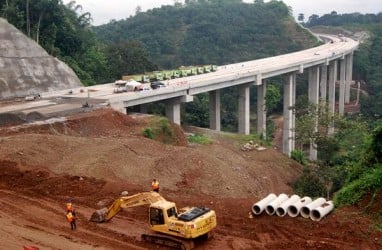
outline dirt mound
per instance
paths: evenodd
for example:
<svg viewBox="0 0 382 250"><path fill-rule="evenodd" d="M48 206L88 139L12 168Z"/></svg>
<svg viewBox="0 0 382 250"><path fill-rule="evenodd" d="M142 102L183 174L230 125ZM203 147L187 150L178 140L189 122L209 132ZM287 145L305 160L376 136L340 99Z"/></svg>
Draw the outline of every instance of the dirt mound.
<svg viewBox="0 0 382 250"><path fill-rule="evenodd" d="M241 146L228 137L224 140L207 145L180 146L176 145L165 145L159 142L146 138L142 134L142 129L150 124L150 117L132 118L108 109L70 117L66 120L34 126L30 125L4 129L0 133L8 136L3 138L0 145L7 145L0 153L0 159L24 163L30 165L43 166L56 174L62 174L69 173L73 175L124 181L149 187L150 180L155 177L161 180L162 187L167 190L176 191L180 190L186 193L198 192L210 195L233 197L245 197L249 195L260 197L270 192L283 192L290 193L291 189L288 184L301 173L301 168L298 164L272 149L264 151L252 151L244 152L240 150ZM184 134L179 126L173 125L176 144L186 145Z"/></svg>
<svg viewBox="0 0 382 250"><path fill-rule="evenodd" d="M2 208L0 215L2 247L9 249L20 249L25 245L34 245L45 249L60 249L64 246L71 249L143 249L162 248L141 242L140 235L149 230L147 208L130 208L121 212L108 223L96 224L87 221L95 210L108 205L126 189L131 194L149 190L151 179L155 177L160 181L161 193L165 198L176 202L178 207L202 205L216 210L218 222L214 237L207 242L199 244L196 249L276 249L285 248L304 249L308 248L347 249L377 249L382 247L382 233L369 229L373 219L365 216L355 208L346 208L335 211L322 221L316 222L307 219L261 215L250 219L249 214L252 204L271 192L292 194L289 183L301 173L301 166L271 148L261 151L241 151L242 144L231 135L205 130L200 130L213 141L211 145L186 145L183 129L172 124L172 135L176 138L174 146L145 138L141 131L151 125L153 116L127 116L109 109L104 109L40 123L6 127L0 129L0 193ZM77 231L72 232L65 218L65 204L69 198L73 199L79 217Z"/></svg>
<svg viewBox="0 0 382 250"><path fill-rule="evenodd" d="M0 126L5 126L21 124L25 122L25 116L23 119L22 114L10 113L0 113Z"/></svg>
<svg viewBox="0 0 382 250"><path fill-rule="evenodd" d="M42 114L38 112L34 111L35 112L31 112L26 115L26 120L29 122L37 121L46 119L46 117Z"/></svg>

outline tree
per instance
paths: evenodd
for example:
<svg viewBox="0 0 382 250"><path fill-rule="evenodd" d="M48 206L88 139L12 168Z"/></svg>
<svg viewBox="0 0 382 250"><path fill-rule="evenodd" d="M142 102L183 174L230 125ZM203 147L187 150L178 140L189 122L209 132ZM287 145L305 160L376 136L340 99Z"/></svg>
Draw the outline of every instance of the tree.
<svg viewBox="0 0 382 250"><path fill-rule="evenodd" d="M117 43L111 44L106 48L106 52L107 60L111 70L111 76L119 80L123 75L128 75L142 73L155 70L158 68L148 60L148 56L141 43L137 41L121 41Z"/></svg>
<svg viewBox="0 0 382 250"><path fill-rule="evenodd" d="M309 27L310 26L314 26L317 22L319 20L319 16L315 14L314 14L312 15L308 18Z"/></svg>
<svg viewBox="0 0 382 250"><path fill-rule="evenodd" d="M382 163L382 125L379 125L379 126L375 128L370 139L369 140L364 156L365 156L364 163L363 161L364 166L370 166Z"/></svg>
<svg viewBox="0 0 382 250"><path fill-rule="evenodd" d="M267 84L266 96L265 97L266 107L267 113L271 113L274 112L280 102L281 98L281 94L280 90L276 85L272 84Z"/></svg>
<svg viewBox="0 0 382 250"><path fill-rule="evenodd" d="M299 13L298 16L298 21L302 23L303 23L305 18L303 13Z"/></svg>
<svg viewBox="0 0 382 250"><path fill-rule="evenodd" d="M141 13L142 9L141 6L138 5L135 10L135 14L137 15L137 14Z"/></svg>

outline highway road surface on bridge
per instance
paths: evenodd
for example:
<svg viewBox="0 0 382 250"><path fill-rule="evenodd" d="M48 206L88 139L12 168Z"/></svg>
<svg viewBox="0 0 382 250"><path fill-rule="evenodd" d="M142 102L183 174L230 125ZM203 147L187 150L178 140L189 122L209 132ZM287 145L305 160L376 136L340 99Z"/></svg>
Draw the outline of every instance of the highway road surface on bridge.
<svg viewBox="0 0 382 250"><path fill-rule="evenodd" d="M41 99L12 105L0 107L0 113L13 112L20 112L27 113L35 111L47 116L61 112L59 111L82 109L85 103L96 106L101 106L110 105L114 107L118 107L122 111L125 105L131 106L183 96L192 95L238 85L252 82L257 85L262 83L257 79L264 79L283 74L293 72L297 72L302 73L305 69L315 65L328 64L331 60L342 59L358 47L358 42L349 38L329 36L325 35L326 39L330 39L332 41L320 46L305 50L273 57L231 64L218 67L217 71L209 73L163 81L168 87L154 90L150 90L135 92L114 93L115 84L111 83L52 92L41 93Z"/></svg>

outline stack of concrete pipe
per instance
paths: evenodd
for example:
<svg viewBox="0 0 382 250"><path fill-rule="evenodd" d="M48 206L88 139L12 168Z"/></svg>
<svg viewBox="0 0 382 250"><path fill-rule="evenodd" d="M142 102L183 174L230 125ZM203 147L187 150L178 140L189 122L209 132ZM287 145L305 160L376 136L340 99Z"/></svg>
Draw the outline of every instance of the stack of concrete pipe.
<svg viewBox="0 0 382 250"><path fill-rule="evenodd" d="M324 198L318 198L314 200L306 196L301 198L300 196L296 195L289 196L283 193L277 196L276 194L271 193L267 197L252 205L252 213L255 215L259 215L265 210L268 215L272 215L276 214L281 217L285 216L287 214L292 217L296 217L300 215L305 218L309 218L314 221L319 221L332 211L334 208L333 201L328 201Z"/></svg>

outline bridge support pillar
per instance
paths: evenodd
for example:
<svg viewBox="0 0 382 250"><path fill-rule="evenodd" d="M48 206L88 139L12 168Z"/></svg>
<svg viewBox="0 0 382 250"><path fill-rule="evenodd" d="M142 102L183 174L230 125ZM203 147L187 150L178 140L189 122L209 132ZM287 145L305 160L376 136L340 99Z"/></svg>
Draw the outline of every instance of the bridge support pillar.
<svg viewBox="0 0 382 250"><path fill-rule="evenodd" d="M140 113L145 114L149 113L148 112L147 105L145 104L141 104L143 105L139 105L139 107Z"/></svg>
<svg viewBox="0 0 382 250"><path fill-rule="evenodd" d="M262 79L262 84L258 85L257 88L257 133L263 137L265 140L266 136L266 103L265 99L266 93L266 81Z"/></svg>
<svg viewBox="0 0 382 250"><path fill-rule="evenodd" d="M314 126L313 131L315 134L318 130L318 113L317 115L319 100L319 67L313 67L309 69L309 83L308 92L309 102L315 105L316 112L314 122ZM317 160L317 146L316 142L312 139L311 138L310 146L309 159L313 161Z"/></svg>
<svg viewBox="0 0 382 250"><path fill-rule="evenodd" d="M320 67L320 98L322 103L325 104L326 104L327 96L327 92L328 72L328 68L326 64Z"/></svg>
<svg viewBox="0 0 382 250"><path fill-rule="evenodd" d="M221 129L221 112L220 114L221 109L220 96L220 91L218 90L213 91L209 92L209 117L210 117L209 121L210 125L210 129L217 130L215 131L220 131Z"/></svg>
<svg viewBox="0 0 382 250"><path fill-rule="evenodd" d="M352 81L352 77L353 71L352 72L353 66L353 53L346 55L346 75L345 96L345 103L347 103L347 105L350 101L350 90Z"/></svg>
<svg viewBox="0 0 382 250"><path fill-rule="evenodd" d="M244 84L239 86L238 87L239 98L238 103L238 133L247 135L250 134L250 88L251 84Z"/></svg>
<svg viewBox="0 0 382 250"><path fill-rule="evenodd" d="M180 102L172 101L167 101L166 104L165 109L166 117L172 122L179 125L181 124L180 111Z"/></svg>
<svg viewBox="0 0 382 250"><path fill-rule="evenodd" d="M291 155L291 152L294 148L294 134L295 114L294 110L295 100L295 93L294 93L296 86L296 73L291 74L287 75L285 84L284 85L283 108L283 136L282 140L283 150L282 148L283 153L289 156Z"/></svg>
<svg viewBox="0 0 382 250"><path fill-rule="evenodd" d="M346 68L346 62L345 58L344 58L340 60L340 74L339 99L338 104L339 102L339 115L342 116L344 115L344 111L345 95L345 86Z"/></svg>
<svg viewBox="0 0 382 250"><path fill-rule="evenodd" d="M181 103L190 102L194 101L193 100L193 96L191 95L186 95L184 96L176 97L165 101L165 109L166 117L172 122L176 124L181 125Z"/></svg>
<svg viewBox="0 0 382 250"><path fill-rule="evenodd" d="M328 129L328 135L332 135L334 132L333 116L335 113L335 87L337 79L337 73L338 65L337 60L333 60L335 61L330 62L329 69L329 77L328 96L328 111L330 115L331 119Z"/></svg>

